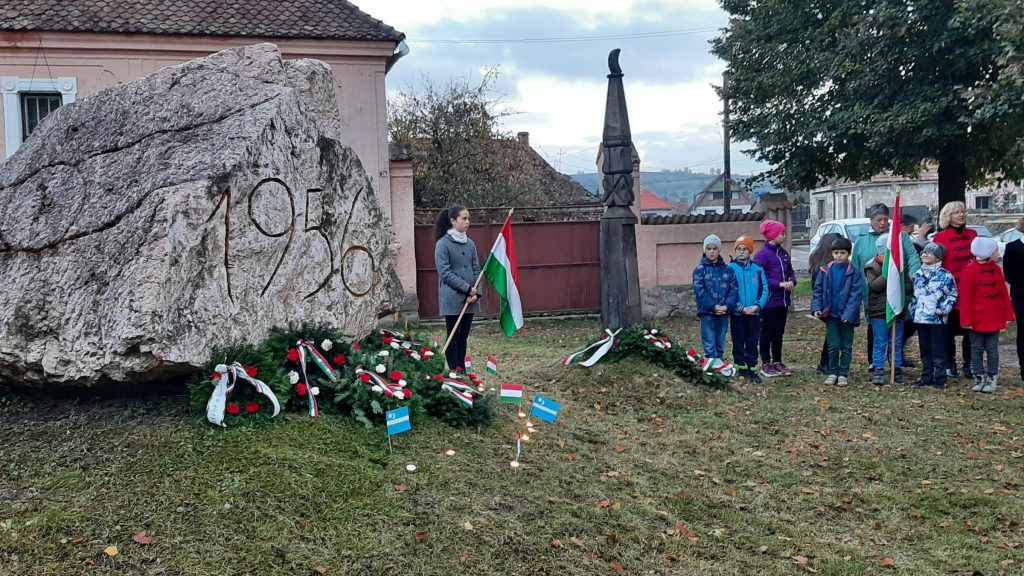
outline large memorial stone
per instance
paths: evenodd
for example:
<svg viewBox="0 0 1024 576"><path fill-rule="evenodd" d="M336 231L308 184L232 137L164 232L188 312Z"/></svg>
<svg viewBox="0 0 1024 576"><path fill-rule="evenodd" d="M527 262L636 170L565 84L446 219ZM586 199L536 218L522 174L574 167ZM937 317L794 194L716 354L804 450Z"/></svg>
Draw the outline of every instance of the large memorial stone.
<svg viewBox="0 0 1024 576"><path fill-rule="evenodd" d="M0 167L0 385L136 383L172 378L202 364L215 346L262 341L270 327L302 324L331 325L352 336L361 336L374 327L379 311L395 306L402 294L394 269L397 242L356 154L339 142L341 125L330 67L314 60L285 61L272 43L219 52L83 98L52 113L17 153Z"/></svg>

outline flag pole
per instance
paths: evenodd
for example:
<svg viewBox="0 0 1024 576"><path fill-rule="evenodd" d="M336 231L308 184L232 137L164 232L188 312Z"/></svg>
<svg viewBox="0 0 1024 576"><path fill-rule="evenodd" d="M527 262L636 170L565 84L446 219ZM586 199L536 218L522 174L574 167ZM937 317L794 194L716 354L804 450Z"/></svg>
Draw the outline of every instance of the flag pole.
<svg viewBox="0 0 1024 576"><path fill-rule="evenodd" d="M892 350L890 360L891 367L890 374L890 385L894 385L895 381L896 357L896 324L897 320L894 319L891 329Z"/></svg>
<svg viewBox="0 0 1024 576"><path fill-rule="evenodd" d="M452 329L449 333L443 346L441 352L445 359L445 371L450 370L447 360L446 351L459 327L469 305L468 296L457 320ZM481 271L472 287L471 292L477 288L484 275L484 269L482 265ZM509 210L506 220L509 221L514 211L514 207ZM498 241L496 237L495 243ZM493 245L492 250L493 253Z"/></svg>

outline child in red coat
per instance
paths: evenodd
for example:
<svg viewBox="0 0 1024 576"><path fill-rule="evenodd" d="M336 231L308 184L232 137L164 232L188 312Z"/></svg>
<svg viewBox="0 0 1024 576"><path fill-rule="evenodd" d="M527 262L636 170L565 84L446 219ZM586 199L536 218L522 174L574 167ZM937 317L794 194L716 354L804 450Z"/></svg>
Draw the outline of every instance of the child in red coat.
<svg viewBox="0 0 1024 576"><path fill-rule="evenodd" d="M994 238L977 237L971 242L971 252L974 257L965 267L959 286L960 302L960 320L962 328L970 331L972 366L975 382L972 391L990 393L997 391L997 377L999 360L998 347L999 332L1006 328L1007 322L1015 319L1003 272L996 262L998 245ZM988 359L987 372L982 362L986 354Z"/></svg>

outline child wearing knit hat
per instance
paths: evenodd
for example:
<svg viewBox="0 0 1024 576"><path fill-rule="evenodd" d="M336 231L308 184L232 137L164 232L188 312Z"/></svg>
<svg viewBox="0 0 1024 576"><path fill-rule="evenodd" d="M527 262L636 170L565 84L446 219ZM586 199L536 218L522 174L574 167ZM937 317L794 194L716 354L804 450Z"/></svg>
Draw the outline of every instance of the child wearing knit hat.
<svg viewBox="0 0 1024 576"><path fill-rule="evenodd" d="M922 370L920 379L914 382L914 386L930 386L940 389L945 389L947 380L946 365L946 343L948 327L947 322L959 296L956 282L952 274L942 266L942 261L945 256L945 246L930 241L925 246L920 255L922 266L913 276L913 298L910 303L910 319L917 327L922 363Z"/></svg>
<svg viewBox="0 0 1024 576"><path fill-rule="evenodd" d="M760 354L762 362L761 374L767 377L787 376L792 374L791 369L782 362L782 345L789 308L792 303L792 292L797 282L789 253L783 246L786 228L783 223L773 220L764 220L759 228L766 241L764 245L754 258L754 262L763 268L769 288L769 297L762 313L762 327L760 341Z"/></svg>
<svg viewBox="0 0 1024 576"><path fill-rule="evenodd" d="M960 294L960 327L970 331L972 370L975 382L972 391L991 393L998 389L997 381L999 358L998 345L999 333L1006 328L1007 322L1015 319L1003 272L996 262L998 255L998 243L992 238L975 237L971 243L971 252L974 257L965 267L958 286ZM983 360L987 356L987 370Z"/></svg>
<svg viewBox="0 0 1024 576"><path fill-rule="evenodd" d="M739 375L759 384L761 380L755 371L758 358L757 348L761 331L761 313L768 299L768 285L763 269L751 259L754 247L753 237L743 235L735 240L733 260L730 265L737 279L738 295L738 304L730 316L730 327L734 348L734 360Z"/></svg>
<svg viewBox="0 0 1024 576"><path fill-rule="evenodd" d="M724 348L729 325L729 315L737 306L738 297L736 276L732 268L725 263L721 255L721 240L715 233L706 237L703 242L704 253L701 262L693 272L693 282L701 328L701 338L705 357L724 359Z"/></svg>

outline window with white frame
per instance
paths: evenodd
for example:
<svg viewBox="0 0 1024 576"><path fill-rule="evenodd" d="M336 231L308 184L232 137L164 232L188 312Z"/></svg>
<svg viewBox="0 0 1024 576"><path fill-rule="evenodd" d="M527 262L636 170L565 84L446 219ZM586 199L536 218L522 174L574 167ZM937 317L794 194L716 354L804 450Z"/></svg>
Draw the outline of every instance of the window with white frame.
<svg viewBox="0 0 1024 576"><path fill-rule="evenodd" d="M0 91L3 97L3 105L5 152L6 157L12 156L45 117L61 106L75 101L77 93L77 80L73 77L62 77L50 79L7 77L0 77Z"/></svg>
<svg viewBox="0 0 1024 576"><path fill-rule="evenodd" d="M991 208L991 196L987 195L980 195L975 197L975 204L974 208L977 209L986 210Z"/></svg>

